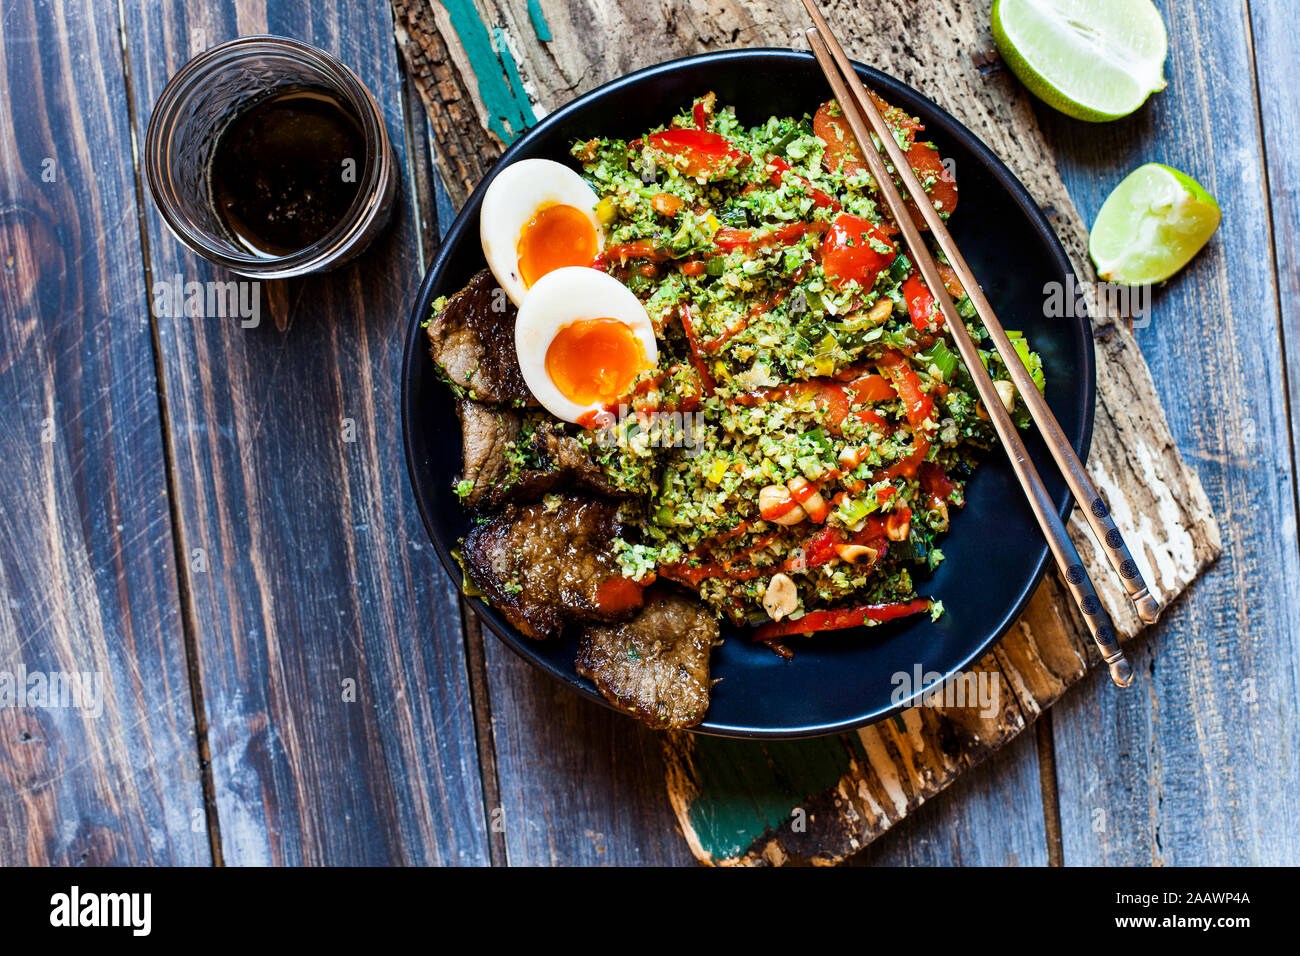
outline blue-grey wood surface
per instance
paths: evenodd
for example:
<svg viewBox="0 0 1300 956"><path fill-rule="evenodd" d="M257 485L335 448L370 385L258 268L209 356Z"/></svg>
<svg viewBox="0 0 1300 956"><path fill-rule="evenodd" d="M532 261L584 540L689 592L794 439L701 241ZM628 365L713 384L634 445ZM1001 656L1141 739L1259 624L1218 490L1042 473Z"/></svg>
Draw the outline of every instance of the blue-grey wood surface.
<svg viewBox="0 0 1300 956"><path fill-rule="evenodd" d="M1286 3L1159 3L1170 34L1169 87L1132 118L1101 127L1084 126L1044 109L1038 112L1079 212L1090 224L1106 195L1130 168L1155 160L1185 171L1215 195L1224 213L1218 233L1188 269L1157 289L1151 323L1134 331L1152 370L1174 437L1206 488L1223 532L1223 556L1134 651L1143 692L1117 696L1094 674L1080 692L1068 696L1054 714L1064 859L1081 864L1293 864L1300 859L1300 724L1297 664L1300 659L1300 582L1286 344L1296 348L1294 291L1281 292L1288 312L1279 311L1279 281L1295 290L1295 180L1271 183L1265 155L1294 168L1298 59ZM1259 34L1274 35L1268 50L1252 49L1252 23ZM1281 275L1273 266L1277 248L1289 259ZM1276 137L1266 155L1265 134Z"/></svg>
<svg viewBox="0 0 1300 956"><path fill-rule="evenodd" d="M69 864L209 863L211 859L186 659L141 242L122 54L116 19L90 0L54 4L4 1L0 8L0 475L0 672L12 676L86 674L90 696L58 706L0 706L0 864L30 861Z"/></svg>
<svg viewBox="0 0 1300 956"><path fill-rule="evenodd" d="M387 4L159 1L130 4L0 0L0 456L0 668L101 671L112 688L104 717L0 709L0 862L687 864L691 860L665 800L662 761L654 735L545 681L465 618L427 543L405 479L397 410L397 371L406 312L441 225L423 113L403 82ZM1297 862L1300 816L1297 719L1300 669L1294 397L1300 396L1297 254L1300 53L1287 5L1277 2L1175 4L1158 0L1170 32L1169 88L1131 118L1101 127L1076 123L1042 107L1037 114L1086 223L1124 173L1145 160L1168 162L1199 179L1222 203L1225 221L1207 251L1157 292L1150 325L1137 331L1180 447L1201 476L1224 533L1224 556L1135 648L1141 691L1119 696L1096 674L1067 694L1042 741L1027 732L878 841L855 861L870 864L1046 864ZM232 36L262 32L298 36L336 52L377 93L408 174L392 230L356 265L330 277L266 284L262 327L150 315L151 276L223 277L175 243L144 194L132 152L165 79L193 53ZM42 160L53 157L59 178L41 182ZM354 420L358 441L343 441L341 419ZM344 679L358 682L357 703L343 700Z"/></svg>

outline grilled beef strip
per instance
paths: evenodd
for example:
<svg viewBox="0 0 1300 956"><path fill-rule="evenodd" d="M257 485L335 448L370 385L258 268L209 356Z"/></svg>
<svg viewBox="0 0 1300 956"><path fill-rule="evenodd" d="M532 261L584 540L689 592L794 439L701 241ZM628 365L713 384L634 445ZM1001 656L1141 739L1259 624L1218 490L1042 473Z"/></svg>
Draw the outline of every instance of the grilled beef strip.
<svg viewBox="0 0 1300 956"><path fill-rule="evenodd" d="M711 649L720 642L717 618L694 597L661 584L646 591L644 605L637 615L624 623L609 625L590 625L584 629L575 663L577 672L595 683L602 695L619 709L631 713L656 730L692 727L700 722L708 708L710 687L709 669Z"/></svg>
<svg viewBox="0 0 1300 956"><path fill-rule="evenodd" d="M465 571L474 585L522 632L539 640L559 634L567 623L579 621L615 622L629 617L641 604L641 588L621 576L612 545L621 530L617 502L566 495L527 505L509 504L470 531L464 540L462 552Z"/></svg>
<svg viewBox="0 0 1300 956"><path fill-rule="evenodd" d="M510 465L506 456L508 450L519 437L523 419L517 412L466 399L457 402L457 412L461 422L463 443L463 466L462 479L471 481L471 490L461 499L467 507L492 507L499 499L500 489L510 481Z"/></svg>
<svg viewBox="0 0 1300 956"><path fill-rule="evenodd" d="M536 500L546 494L561 490L583 490L613 497L626 497L605 474L593 459L587 446L565 430L565 426L538 412L522 413L465 399L457 405L462 427L464 467L463 478L473 483L463 501L466 506L487 511L508 500L518 503ZM526 464L512 468L506 454L512 447L519 453L517 457Z"/></svg>
<svg viewBox="0 0 1300 956"><path fill-rule="evenodd" d="M526 385L518 361L514 339L517 310L487 270L482 270L460 291L449 298L443 309L433 316L427 327L432 358L449 381L464 390L470 397L486 403L519 406L537 404Z"/></svg>

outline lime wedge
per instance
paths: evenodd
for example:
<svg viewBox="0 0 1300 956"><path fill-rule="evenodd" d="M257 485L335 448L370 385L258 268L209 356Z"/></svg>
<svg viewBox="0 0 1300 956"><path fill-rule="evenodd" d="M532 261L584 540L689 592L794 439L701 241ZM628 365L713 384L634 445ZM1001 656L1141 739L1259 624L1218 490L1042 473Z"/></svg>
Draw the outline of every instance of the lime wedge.
<svg viewBox="0 0 1300 956"><path fill-rule="evenodd" d="M1156 163L1149 163L1133 171L1113 190L1102 205L1090 235L1089 250L1101 278L1118 284L1139 285L1163 281L1179 270L1203 247L1220 223L1221 211L1215 199L1197 182L1178 170Z"/></svg>
<svg viewBox="0 0 1300 956"><path fill-rule="evenodd" d="M1096 122L1112 120L1132 113L1154 92L1164 89L1163 65L1168 48L1163 20L1150 0L995 0L992 11L992 32L998 49L1005 62L1033 94L1063 113L1082 120Z"/></svg>

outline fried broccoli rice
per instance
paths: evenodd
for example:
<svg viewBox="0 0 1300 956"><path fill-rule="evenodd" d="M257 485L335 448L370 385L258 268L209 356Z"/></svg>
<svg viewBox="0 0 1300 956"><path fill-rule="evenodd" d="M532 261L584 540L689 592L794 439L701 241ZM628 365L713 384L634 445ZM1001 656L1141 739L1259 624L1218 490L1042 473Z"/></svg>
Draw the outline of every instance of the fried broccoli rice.
<svg viewBox="0 0 1300 956"><path fill-rule="evenodd" d="M599 199L595 212L605 240L592 265L619 280L645 305L658 347L656 364L637 375L622 401L565 427L584 444L612 487L626 496L615 554L623 575L641 585L663 578L691 588L713 610L783 650L783 638L923 613L943 614L942 603L918 596L918 583L944 559L940 543L974 468L996 437L970 377L945 337L943 315L911 262L834 100L811 116L773 117L750 128L710 93L684 108L668 125L630 140L605 137L576 142L571 152ZM879 100L887 121L938 212L946 218L957 206L957 186L917 120ZM1028 417L966 294L936 249L946 285L1012 418L1023 428ZM531 412L508 453L512 469L532 468L530 436L549 416ZM1044 383L1040 359L1017 332L1013 343L1041 391Z"/></svg>

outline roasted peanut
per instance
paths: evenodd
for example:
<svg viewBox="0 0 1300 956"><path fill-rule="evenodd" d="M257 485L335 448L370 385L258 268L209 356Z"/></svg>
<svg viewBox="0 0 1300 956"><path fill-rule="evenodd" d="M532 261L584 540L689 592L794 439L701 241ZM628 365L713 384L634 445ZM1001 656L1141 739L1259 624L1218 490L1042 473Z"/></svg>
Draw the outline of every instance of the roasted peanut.
<svg viewBox="0 0 1300 956"><path fill-rule="evenodd" d="M865 545L849 544L836 544L835 549L841 560L854 565L861 563L869 564L875 560L878 554L878 550Z"/></svg>
<svg viewBox="0 0 1300 956"><path fill-rule="evenodd" d="M874 304L867 314L868 319L874 324L878 324L884 321L889 317L893 310L893 302L886 297L882 297Z"/></svg>
<svg viewBox="0 0 1300 956"><path fill-rule="evenodd" d="M885 520L886 537L891 541L900 542L905 541L910 533L910 513L894 511L890 513Z"/></svg>

